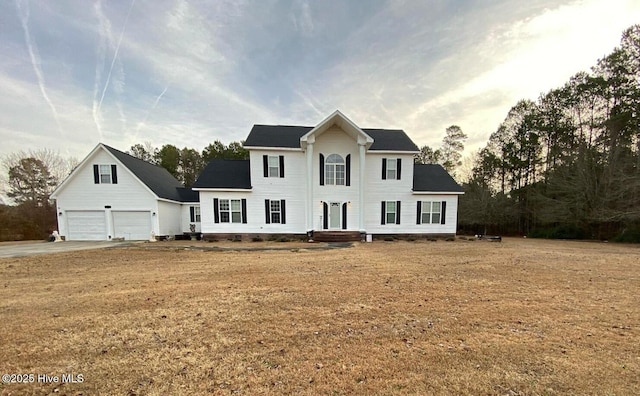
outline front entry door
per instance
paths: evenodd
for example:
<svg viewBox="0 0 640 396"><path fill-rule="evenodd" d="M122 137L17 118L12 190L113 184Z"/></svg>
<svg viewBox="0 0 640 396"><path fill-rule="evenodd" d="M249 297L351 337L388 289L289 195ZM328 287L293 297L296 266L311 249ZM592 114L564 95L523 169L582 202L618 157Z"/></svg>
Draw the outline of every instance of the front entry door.
<svg viewBox="0 0 640 396"><path fill-rule="evenodd" d="M340 211L341 204L338 202L332 202L331 204L330 202L329 217L329 228L332 229L340 229L340 224L341 209Z"/></svg>

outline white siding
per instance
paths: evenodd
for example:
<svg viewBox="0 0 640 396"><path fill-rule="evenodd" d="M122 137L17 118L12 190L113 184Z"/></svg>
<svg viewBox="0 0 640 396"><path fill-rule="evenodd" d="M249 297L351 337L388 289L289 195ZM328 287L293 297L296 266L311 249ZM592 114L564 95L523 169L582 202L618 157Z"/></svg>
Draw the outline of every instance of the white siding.
<svg viewBox="0 0 640 396"><path fill-rule="evenodd" d="M190 208L193 206L199 207L199 203L185 203L181 205L181 233L187 233L191 232L190 229L190 224L192 224L190 214ZM201 222L193 222L195 225L195 232L201 232Z"/></svg>
<svg viewBox="0 0 640 396"><path fill-rule="evenodd" d="M359 149L356 141L338 127L333 126L317 138L314 145L313 174L313 217L314 221L313 225L315 230L322 230L322 223L323 207L320 201L329 203L333 202L348 203L347 216L347 230L359 230L359 195L358 191L359 185ZM330 154L339 154L346 161L346 155L351 155L350 168L350 186L342 185L320 185L320 164L319 157L320 153L324 155L325 161Z"/></svg>
<svg viewBox="0 0 640 396"><path fill-rule="evenodd" d="M408 192L393 195L389 194L389 198L383 198L379 195L378 201L368 201L367 206L366 227L367 233L378 234L419 234L423 233L444 234L455 234L457 226L457 217L458 195L431 195L413 194ZM417 224L417 201L431 201L446 202L446 209L445 224ZM381 202L384 201L401 201L401 212L400 224L381 224Z"/></svg>
<svg viewBox="0 0 640 396"><path fill-rule="evenodd" d="M68 231L64 213L69 210L74 211L84 210L97 211L105 211L105 206L112 206L106 211L115 210L156 211L156 198L143 184L134 177L128 169L121 165L109 154L100 148L85 162L84 166L76 170L63 188L58 192L56 201L58 216L58 222L60 235L66 236ZM93 164L117 164L118 184L94 184ZM112 225L108 223L108 228L112 230ZM111 214L107 214L108 219Z"/></svg>
<svg viewBox="0 0 640 396"><path fill-rule="evenodd" d="M181 204L162 201L158 201L158 209L157 214L158 230L157 235L164 236L172 236L182 234ZM188 222L187 224L187 230L188 228Z"/></svg>
<svg viewBox="0 0 640 396"><path fill-rule="evenodd" d="M301 234L306 232L306 209L311 206L313 212L313 230L323 230L323 202L347 203L347 230L359 230L359 152L357 142L337 126L333 126L316 138L313 148L313 195L311 205L307 205L307 165L305 152L288 150L250 150L252 190L246 191L200 191L201 217L201 229L203 233L294 233ZM456 230L458 195L420 195L412 193L413 181L413 154L385 153L367 150L365 163L364 204L365 214L364 225L367 233L382 234L423 233L454 234ZM324 154L325 161L330 154L339 154L344 160L350 154L350 185L320 185L319 154ZM237 223L214 223L213 198L224 199L247 199L247 224ZM417 201L447 201L445 224L416 224ZM265 199L286 199L286 224L267 224L265 220ZM381 201L401 201L401 224L380 225ZM263 164L263 155L284 155L284 178L264 177ZM401 180L382 179L382 158L402 159ZM188 205L183 208L183 219L189 219Z"/></svg>

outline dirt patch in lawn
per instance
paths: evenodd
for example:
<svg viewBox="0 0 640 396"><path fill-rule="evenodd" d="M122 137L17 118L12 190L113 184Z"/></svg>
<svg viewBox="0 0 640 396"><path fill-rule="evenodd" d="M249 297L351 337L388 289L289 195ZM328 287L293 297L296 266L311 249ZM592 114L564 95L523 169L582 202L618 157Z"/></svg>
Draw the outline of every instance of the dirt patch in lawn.
<svg viewBox="0 0 640 396"><path fill-rule="evenodd" d="M640 304L640 249L636 246L578 242L507 239L501 243L466 241L356 243L349 249L308 250L291 243L290 249L270 251L207 251L129 247L0 260L0 372L35 375L33 383L0 384L0 394L118 394L141 395L180 394L386 394L478 394L521 395L602 394L623 395L640 393ZM74 374L75 383L61 383L63 374Z"/></svg>

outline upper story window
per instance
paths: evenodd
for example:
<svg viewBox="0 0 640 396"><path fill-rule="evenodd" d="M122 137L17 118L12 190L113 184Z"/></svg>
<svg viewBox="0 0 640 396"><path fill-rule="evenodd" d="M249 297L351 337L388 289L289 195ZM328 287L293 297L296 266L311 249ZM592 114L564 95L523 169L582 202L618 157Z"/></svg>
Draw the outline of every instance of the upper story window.
<svg viewBox="0 0 640 396"><path fill-rule="evenodd" d="M117 184L117 172L116 165L95 164L93 165L94 181L95 184Z"/></svg>
<svg viewBox="0 0 640 396"><path fill-rule="evenodd" d="M401 158L382 158L382 179L399 180L401 179L401 167L402 163Z"/></svg>
<svg viewBox="0 0 640 396"><path fill-rule="evenodd" d="M263 155L263 176L273 178L284 178L284 155Z"/></svg>
<svg viewBox="0 0 640 396"><path fill-rule="evenodd" d="M336 154L332 154L327 157L325 164L325 184L330 185L345 185L345 161L340 155Z"/></svg>

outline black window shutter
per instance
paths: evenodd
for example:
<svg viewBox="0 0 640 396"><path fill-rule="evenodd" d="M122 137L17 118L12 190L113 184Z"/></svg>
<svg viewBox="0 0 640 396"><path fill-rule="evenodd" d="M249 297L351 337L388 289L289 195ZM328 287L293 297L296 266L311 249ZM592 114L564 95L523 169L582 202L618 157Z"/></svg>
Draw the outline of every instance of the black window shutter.
<svg viewBox="0 0 640 396"><path fill-rule="evenodd" d="M441 224L445 224L446 206L446 201L442 201L441 204Z"/></svg>
<svg viewBox="0 0 640 396"><path fill-rule="evenodd" d="M397 161L397 180L400 180L401 178L401 158L398 158Z"/></svg>
<svg viewBox="0 0 640 396"><path fill-rule="evenodd" d="M384 158L382 160L382 179L385 180L386 180L387 161L387 160L388 159Z"/></svg>
<svg viewBox="0 0 640 396"><path fill-rule="evenodd" d="M99 166L97 165L93 165L94 178L94 182L95 184L99 184L100 183Z"/></svg>
<svg viewBox="0 0 640 396"><path fill-rule="evenodd" d="M214 221L215 223L219 223L220 222L219 209L219 202L218 198L214 198L213 200L214 212Z"/></svg>
<svg viewBox="0 0 640 396"><path fill-rule="evenodd" d="M190 208L190 222L195 222L195 209L192 205Z"/></svg>
<svg viewBox="0 0 640 396"><path fill-rule="evenodd" d="M328 229L328 204L325 202L323 202L323 229Z"/></svg>
<svg viewBox="0 0 640 396"><path fill-rule="evenodd" d="M242 223L246 224L247 222L247 203L246 199L242 199L241 201L242 215Z"/></svg>
<svg viewBox="0 0 640 396"><path fill-rule="evenodd" d="M117 184L118 181L117 176L117 170L116 165L111 165L111 172L112 180L112 184Z"/></svg>
<svg viewBox="0 0 640 396"><path fill-rule="evenodd" d="M270 217L271 219L270 212L270 201L269 199L265 199L265 222L266 224L270 224Z"/></svg>
<svg viewBox="0 0 640 396"><path fill-rule="evenodd" d="M346 186L350 186L350 180L351 160L351 156L349 153L346 157L346 171L345 180Z"/></svg>
<svg viewBox="0 0 640 396"><path fill-rule="evenodd" d="M319 169L320 185L324 185L324 156L323 154L319 154Z"/></svg>
<svg viewBox="0 0 640 396"><path fill-rule="evenodd" d="M421 224L421 203L423 202L419 201L417 203L417 211L416 224Z"/></svg>
<svg viewBox="0 0 640 396"><path fill-rule="evenodd" d="M285 201L284 199L280 201L281 217L281 224L286 224L286 212Z"/></svg>
<svg viewBox="0 0 640 396"><path fill-rule="evenodd" d="M263 175L264 177L268 177L269 176L268 161L268 157L267 155L263 155Z"/></svg>
<svg viewBox="0 0 640 396"><path fill-rule="evenodd" d="M386 223L386 203L387 202L383 201L381 203L381 225L385 225Z"/></svg>
<svg viewBox="0 0 640 396"><path fill-rule="evenodd" d="M396 224L400 224L401 206L401 201L396 201Z"/></svg>
<svg viewBox="0 0 640 396"><path fill-rule="evenodd" d="M284 178L284 156L282 155L280 156L279 157L279 168L280 178Z"/></svg>
<svg viewBox="0 0 640 396"><path fill-rule="evenodd" d="M342 206L342 229L345 230L347 229L347 203L343 203Z"/></svg>

